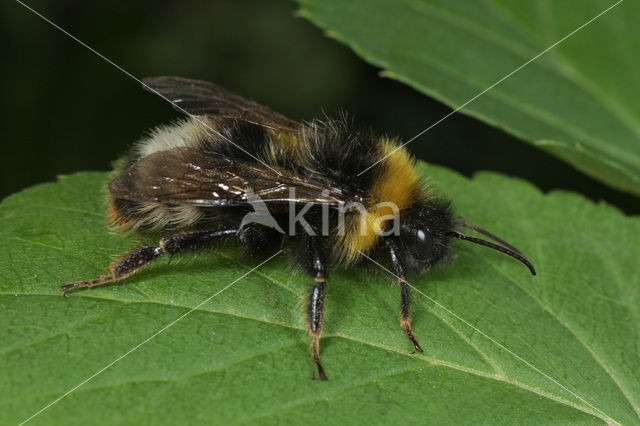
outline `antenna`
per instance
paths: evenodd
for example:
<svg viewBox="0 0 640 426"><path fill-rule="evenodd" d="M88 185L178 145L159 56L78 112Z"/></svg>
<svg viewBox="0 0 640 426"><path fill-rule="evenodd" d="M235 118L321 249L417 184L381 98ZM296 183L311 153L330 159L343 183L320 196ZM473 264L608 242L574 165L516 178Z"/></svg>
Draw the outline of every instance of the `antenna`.
<svg viewBox="0 0 640 426"><path fill-rule="evenodd" d="M477 238L465 235L457 231L451 231L451 235L459 239L467 241L499 251L512 257L524 264L530 271L532 275L536 275L536 271L534 267L519 250L507 243L496 237L494 239L491 233L486 232L486 236L502 243L506 246L504 246ZM478 232L482 233L483 230ZM477 227L475 228L482 229Z"/></svg>
<svg viewBox="0 0 640 426"><path fill-rule="evenodd" d="M523 253L518 249L512 245L491 233L480 227L476 225L471 224L465 221L464 218L458 218L456 222L457 225L471 229L483 235L505 247L510 249L520 254L525 257Z"/></svg>

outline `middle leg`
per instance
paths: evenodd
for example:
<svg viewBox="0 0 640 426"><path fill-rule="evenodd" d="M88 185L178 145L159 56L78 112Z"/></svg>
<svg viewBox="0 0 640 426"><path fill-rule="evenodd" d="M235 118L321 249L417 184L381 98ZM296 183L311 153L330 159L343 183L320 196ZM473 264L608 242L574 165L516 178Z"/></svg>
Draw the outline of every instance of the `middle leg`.
<svg viewBox="0 0 640 426"><path fill-rule="evenodd" d="M319 354L319 342L322 330L324 311L325 289L325 278L327 277L317 275L315 278L315 284L310 297L309 306L309 333L313 338L311 346L312 354L312 358L318 371L318 378L325 381L327 378L322 365Z"/></svg>
<svg viewBox="0 0 640 426"><path fill-rule="evenodd" d="M318 236L307 236L304 240L302 247L298 246L295 253L296 259L314 278L314 286L309 296L308 307L308 333L312 337L311 348L311 355L318 374L318 378L325 381L327 378L322 365L320 357L320 340L323 324L325 296L325 285L328 274L328 270L325 252L322 237Z"/></svg>

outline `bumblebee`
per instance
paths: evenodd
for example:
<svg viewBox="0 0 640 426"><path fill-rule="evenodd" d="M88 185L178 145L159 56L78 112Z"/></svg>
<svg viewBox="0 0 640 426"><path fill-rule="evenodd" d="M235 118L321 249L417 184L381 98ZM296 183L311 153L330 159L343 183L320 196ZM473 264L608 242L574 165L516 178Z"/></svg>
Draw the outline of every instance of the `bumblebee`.
<svg viewBox="0 0 640 426"><path fill-rule="evenodd" d="M214 248L229 240L237 241L243 254L250 257L266 256L285 249L292 264L308 273L313 280L308 302L308 332L311 338L311 356L320 379L326 379L320 356L320 339L323 322L328 263L349 268L369 257L386 262L397 278L401 299L400 324L416 352L423 352L411 328L409 275L422 272L450 258L453 239L461 239L497 250L523 262L535 276L535 268L518 249L481 228L454 217L449 202L433 195L417 173L414 160L396 139L356 127L346 118L299 123L211 83L175 77L157 77L143 80L143 87L165 98L189 117L174 124L153 129L148 137L137 143L115 172L108 186L109 222L121 231L164 234L157 246L139 247L119 258L108 267L109 275L61 286L64 296L71 289L98 286L127 278L160 257ZM494 242L464 234L461 228L471 228ZM246 220L257 213L259 206L267 215L258 220Z"/></svg>

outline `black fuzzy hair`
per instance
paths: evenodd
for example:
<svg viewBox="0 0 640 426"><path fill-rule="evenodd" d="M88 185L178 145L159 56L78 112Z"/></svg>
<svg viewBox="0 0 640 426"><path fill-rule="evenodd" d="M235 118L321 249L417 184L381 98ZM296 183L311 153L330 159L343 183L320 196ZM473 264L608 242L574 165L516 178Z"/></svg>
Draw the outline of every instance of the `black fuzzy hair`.
<svg viewBox="0 0 640 426"><path fill-rule="evenodd" d="M426 268L448 260L450 256L453 237L451 233L454 227L454 218L449 200L438 199L423 199L415 203L401 215L400 235L391 237L400 251L399 255L408 272L420 272ZM427 236L424 241L415 237L420 230Z"/></svg>

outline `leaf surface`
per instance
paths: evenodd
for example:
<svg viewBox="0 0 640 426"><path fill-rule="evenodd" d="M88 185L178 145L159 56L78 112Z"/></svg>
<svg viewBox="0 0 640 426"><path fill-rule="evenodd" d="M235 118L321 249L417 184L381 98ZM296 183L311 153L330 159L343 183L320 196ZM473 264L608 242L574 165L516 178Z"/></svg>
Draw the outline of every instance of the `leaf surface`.
<svg viewBox="0 0 640 426"><path fill-rule="evenodd" d="M542 0L531 2L512 0L354 0L298 0L301 5L301 14L327 31L329 35L350 46L361 57L384 70L384 75L398 80L456 109L465 104L460 111L506 131L566 161L582 171L615 188L640 195L640 61L637 23L640 19L640 2L623 1L539 57L536 57L617 2L600 0ZM424 122L424 130L434 123Z"/></svg>
<svg viewBox="0 0 640 426"><path fill-rule="evenodd" d="M411 354L411 348L399 325L399 292L388 275L363 269L331 270L322 352L329 382L312 381L303 301L313 282L304 275L291 272L283 255L268 262L89 381L33 419L32 424L249 423L393 422L434 423L639 423L640 389L640 285L637 270L640 219L626 217L608 205L596 205L574 194L559 192L544 195L527 183L494 174L478 174L472 181L445 169L422 164L421 171L454 201L458 212L523 249L540 272L533 278L522 265L496 252L461 242L455 247L456 261L410 281L425 295L413 293L414 328L425 354ZM75 292L67 300L60 295L59 285L96 276L118 255L145 241L110 233L105 225L102 192L107 173L80 173L28 189L3 200L0 209L0 423L16 424L33 414L259 264L237 259L234 248L171 261L164 259L121 284Z"/></svg>

